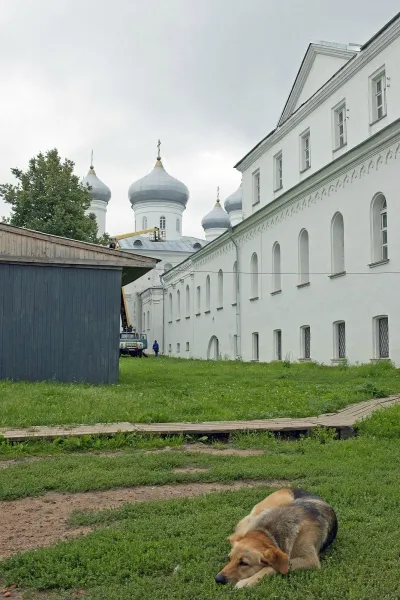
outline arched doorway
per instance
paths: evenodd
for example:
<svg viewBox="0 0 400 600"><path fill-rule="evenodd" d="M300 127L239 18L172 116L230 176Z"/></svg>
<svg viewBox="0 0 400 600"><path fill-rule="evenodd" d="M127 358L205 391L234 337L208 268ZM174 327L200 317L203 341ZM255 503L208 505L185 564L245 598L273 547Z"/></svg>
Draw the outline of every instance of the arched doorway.
<svg viewBox="0 0 400 600"><path fill-rule="evenodd" d="M209 342L207 354L207 359L210 360L217 360L219 357L219 341L217 337L216 336L212 336Z"/></svg>

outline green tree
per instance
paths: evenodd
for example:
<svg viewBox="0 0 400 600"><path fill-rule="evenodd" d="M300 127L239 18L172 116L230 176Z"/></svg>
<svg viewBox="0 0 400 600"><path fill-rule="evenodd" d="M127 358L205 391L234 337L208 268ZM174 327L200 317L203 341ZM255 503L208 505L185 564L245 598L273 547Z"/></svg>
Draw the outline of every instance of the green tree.
<svg viewBox="0 0 400 600"><path fill-rule="evenodd" d="M29 161L29 165L26 171L13 167L11 171L17 180L17 184L6 184L0 185L0 195L6 203L11 205L11 216L4 220L11 225L22 227L81 241L106 244L110 238L106 235L99 238L97 223L94 214L87 214L91 201L89 189L82 186L78 178L74 173L74 162L68 159L62 161L56 149L52 149L44 154L40 153Z"/></svg>

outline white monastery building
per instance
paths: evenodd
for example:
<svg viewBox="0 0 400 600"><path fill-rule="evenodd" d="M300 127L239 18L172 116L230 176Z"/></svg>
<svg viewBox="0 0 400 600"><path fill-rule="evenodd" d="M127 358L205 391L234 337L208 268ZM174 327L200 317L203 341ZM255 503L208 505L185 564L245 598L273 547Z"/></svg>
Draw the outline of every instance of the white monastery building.
<svg viewBox="0 0 400 600"><path fill-rule="evenodd" d="M154 242L144 233L120 241L121 248L162 259L155 271L125 289L133 325L158 341L164 354L178 357L242 359L246 361L314 360L328 364L366 362L390 358L400 366L400 235L400 163L400 15L396 16L363 45L320 42L310 44L275 129L267 135L234 166L242 174L242 185L221 206L219 200L202 222L206 241L185 237L181 235L182 215L189 197L188 188L165 172L159 155L153 171L130 187L129 194L138 229L160 226L162 241Z"/></svg>

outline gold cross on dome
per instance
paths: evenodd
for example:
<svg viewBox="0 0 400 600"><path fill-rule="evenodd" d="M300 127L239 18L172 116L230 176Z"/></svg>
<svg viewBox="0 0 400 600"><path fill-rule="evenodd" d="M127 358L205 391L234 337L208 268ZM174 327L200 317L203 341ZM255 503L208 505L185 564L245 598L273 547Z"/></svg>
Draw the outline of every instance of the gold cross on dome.
<svg viewBox="0 0 400 600"><path fill-rule="evenodd" d="M158 151L157 160L161 160L160 151L161 142L159 139L157 145Z"/></svg>

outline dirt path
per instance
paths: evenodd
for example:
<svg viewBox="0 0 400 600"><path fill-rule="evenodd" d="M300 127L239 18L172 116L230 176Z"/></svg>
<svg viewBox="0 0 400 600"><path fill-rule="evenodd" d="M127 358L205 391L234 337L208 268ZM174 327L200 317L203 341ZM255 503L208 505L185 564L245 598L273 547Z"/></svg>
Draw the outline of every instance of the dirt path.
<svg viewBox="0 0 400 600"><path fill-rule="evenodd" d="M209 493L261 486L276 487L283 487L289 483L280 481L239 481L231 484L209 483L198 483L157 486L144 486L86 493L66 494L52 493L39 497L0 502L0 560L8 557L17 552L52 545L56 542L89 533L92 527L82 527L71 529L68 525L69 517L74 510L99 510L109 508L115 508L125 503L193 497Z"/></svg>

